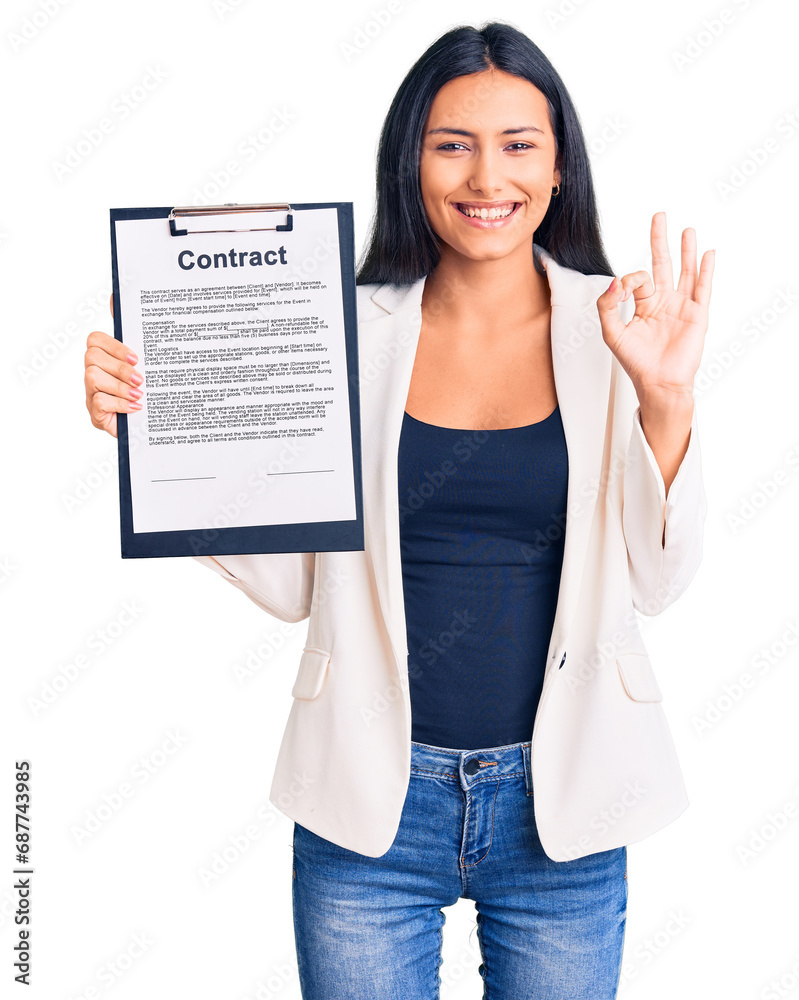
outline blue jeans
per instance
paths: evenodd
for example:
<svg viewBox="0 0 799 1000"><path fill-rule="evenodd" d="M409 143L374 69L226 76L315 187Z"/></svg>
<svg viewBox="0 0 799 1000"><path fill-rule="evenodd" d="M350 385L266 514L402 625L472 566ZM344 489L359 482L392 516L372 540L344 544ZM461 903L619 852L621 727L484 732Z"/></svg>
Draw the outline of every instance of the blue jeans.
<svg viewBox="0 0 799 1000"><path fill-rule="evenodd" d="M375 859L338 846L294 823L293 912L300 984L303 1000L432 1000L439 997L442 934L445 917L441 909L464 897L475 902L485 1000L611 1000L617 996L627 909L627 847L603 851L565 862L554 862L544 853L535 826L529 742L464 752L412 742L410 781L396 838L387 853Z"/></svg>

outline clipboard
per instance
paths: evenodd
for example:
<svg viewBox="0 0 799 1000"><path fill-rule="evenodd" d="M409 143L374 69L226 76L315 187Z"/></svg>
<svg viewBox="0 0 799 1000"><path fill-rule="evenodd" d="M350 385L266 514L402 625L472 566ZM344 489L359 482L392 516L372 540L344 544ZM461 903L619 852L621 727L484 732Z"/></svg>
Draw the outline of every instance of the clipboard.
<svg viewBox="0 0 799 1000"><path fill-rule="evenodd" d="M335 209L337 214L348 398L355 517L350 520L311 521L281 524L237 525L162 531L135 531L134 526L130 456L131 440L128 414L117 413L121 547L122 558L364 550L363 504L354 245L353 205L350 201L320 203L268 203L203 206L131 208L110 209L114 337L123 342L121 290L116 224L123 221L162 219L176 245L191 235L213 232L245 233L272 230L289 239L295 228L295 214L318 209ZM209 228L212 216L230 217L230 225L223 228Z"/></svg>

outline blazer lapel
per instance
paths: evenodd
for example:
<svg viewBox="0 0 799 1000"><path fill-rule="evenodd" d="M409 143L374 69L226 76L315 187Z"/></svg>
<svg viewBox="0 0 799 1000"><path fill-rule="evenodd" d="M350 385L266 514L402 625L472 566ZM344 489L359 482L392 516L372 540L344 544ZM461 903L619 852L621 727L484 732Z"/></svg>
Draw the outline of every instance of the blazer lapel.
<svg viewBox="0 0 799 1000"><path fill-rule="evenodd" d="M557 264L544 249L534 244L534 251L543 262L550 285L552 306L551 333L554 378L569 459L566 529L563 564L544 684L559 666L561 651L565 648L577 603L599 485L608 412L612 354L603 341L595 301L610 281L603 276L587 276ZM409 286L381 285L370 298L387 311L385 316L359 323L359 376L362 430L365 541L372 562L379 599L403 686L407 686L407 642L400 547L397 458L402 423L421 326L421 303L425 277Z"/></svg>

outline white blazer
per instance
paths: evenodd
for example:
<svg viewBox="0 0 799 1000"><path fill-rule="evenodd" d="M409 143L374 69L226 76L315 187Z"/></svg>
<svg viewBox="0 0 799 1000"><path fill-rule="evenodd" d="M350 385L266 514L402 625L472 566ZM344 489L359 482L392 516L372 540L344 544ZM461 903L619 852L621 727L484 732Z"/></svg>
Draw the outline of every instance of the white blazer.
<svg viewBox="0 0 799 1000"><path fill-rule="evenodd" d="M535 244L552 290L551 338L555 384L567 445L569 471L563 566L541 697L531 735L532 796L540 841L551 860L564 861L639 841L676 819L689 804L661 695L639 628L638 612L651 617L665 609L685 590L701 562L705 503L695 409L688 448L666 498L663 478L642 430L634 385L603 340L595 301L611 280L565 268ZM424 278L410 285L360 285L357 292L365 550L338 552L196 556L274 617L291 623L309 618L307 637L292 694L294 698L276 762L269 800L284 814L333 843L374 858L389 850L398 828L409 780L411 722L400 544L397 459L400 433L420 328ZM625 322L633 315L633 299L619 306Z"/></svg>

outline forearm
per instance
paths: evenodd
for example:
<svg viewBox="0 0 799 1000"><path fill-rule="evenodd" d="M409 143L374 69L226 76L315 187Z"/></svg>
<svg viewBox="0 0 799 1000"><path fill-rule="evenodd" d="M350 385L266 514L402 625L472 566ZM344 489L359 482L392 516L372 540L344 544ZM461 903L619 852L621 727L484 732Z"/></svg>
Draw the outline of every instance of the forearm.
<svg viewBox="0 0 799 1000"><path fill-rule="evenodd" d="M655 457L663 479L667 497L671 485L688 448L694 408L694 401L690 393L679 395L672 394L656 396L644 394L639 396L641 425L646 439Z"/></svg>

